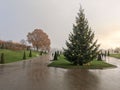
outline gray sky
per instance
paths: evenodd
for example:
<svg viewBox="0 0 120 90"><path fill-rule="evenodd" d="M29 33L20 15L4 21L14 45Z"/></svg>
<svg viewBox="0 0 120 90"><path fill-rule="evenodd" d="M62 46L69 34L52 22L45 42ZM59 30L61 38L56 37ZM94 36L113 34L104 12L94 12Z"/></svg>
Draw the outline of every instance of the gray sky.
<svg viewBox="0 0 120 90"><path fill-rule="evenodd" d="M51 47L55 47L60 48L65 46L65 42L68 38L69 33L72 32L72 26L75 21L75 18L79 9L81 3L82 6L85 10L86 18L88 19L90 27L91 27L94 32L95 30L95 36L98 41L101 45L101 48L112 48L120 46L120 0L0 0L0 39L4 40L8 40L19 41L22 39L26 39L26 36L28 32L32 32L35 28L40 28L46 32L51 40Z"/></svg>

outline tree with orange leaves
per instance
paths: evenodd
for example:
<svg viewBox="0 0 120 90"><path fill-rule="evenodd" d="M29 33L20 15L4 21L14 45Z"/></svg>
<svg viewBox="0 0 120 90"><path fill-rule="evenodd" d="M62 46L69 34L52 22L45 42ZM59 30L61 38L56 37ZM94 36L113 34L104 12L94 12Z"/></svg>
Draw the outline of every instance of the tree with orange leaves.
<svg viewBox="0 0 120 90"><path fill-rule="evenodd" d="M34 31L30 33L31 32L28 33L27 38L29 43L32 43L33 47L37 49L37 51L40 50L48 50L49 52L50 46L50 39L49 39L47 34L44 32L42 31L44 30L39 29L35 29Z"/></svg>

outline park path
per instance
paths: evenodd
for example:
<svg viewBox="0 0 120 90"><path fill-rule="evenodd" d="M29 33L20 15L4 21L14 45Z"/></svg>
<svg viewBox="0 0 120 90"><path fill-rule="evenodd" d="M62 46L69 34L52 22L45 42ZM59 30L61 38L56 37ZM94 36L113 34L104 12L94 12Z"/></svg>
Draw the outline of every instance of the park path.
<svg viewBox="0 0 120 90"><path fill-rule="evenodd" d="M94 70L90 69L89 70L81 69L64 69L51 67L47 67L48 63L50 63L50 59L49 55L45 55L27 61L23 61L9 64L1 65L0 66L0 90L120 90L120 60L115 58L107 57L106 62L108 62L117 66L117 68L105 69L98 69Z"/></svg>

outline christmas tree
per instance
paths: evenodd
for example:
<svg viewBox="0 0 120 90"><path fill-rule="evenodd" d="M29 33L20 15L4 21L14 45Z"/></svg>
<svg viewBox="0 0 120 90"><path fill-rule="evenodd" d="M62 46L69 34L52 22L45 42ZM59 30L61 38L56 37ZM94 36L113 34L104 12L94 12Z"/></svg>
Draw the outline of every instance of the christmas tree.
<svg viewBox="0 0 120 90"><path fill-rule="evenodd" d="M69 37L69 41L66 41L66 43L67 49L64 49L64 55L68 61L69 61L76 65L82 65L87 63L91 61L96 58L99 52L98 49L100 45L97 45L97 40L94 40L94 31L93 33L90 27L89 27L87 19L85 17L84 11L81 7L78 14L78 17L76 17L76 24L73 25L73 33L70 33Z"/></svg>

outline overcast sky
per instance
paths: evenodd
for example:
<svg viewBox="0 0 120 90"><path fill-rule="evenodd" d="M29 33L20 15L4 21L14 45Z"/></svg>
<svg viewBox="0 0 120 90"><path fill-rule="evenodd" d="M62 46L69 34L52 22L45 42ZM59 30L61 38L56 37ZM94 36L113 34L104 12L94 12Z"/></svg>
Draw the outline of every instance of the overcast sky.
<svg viewBox="0 0 120 90"><path fill-rule="evenodd" d="M98 41L101 45L101 48L112 48L120 46L120 0L0 0L0 39L5 40L11 40L19 42L22 39L26 39L26 36L28 32L32 32L34 29L39 28L41 29L48 34L50 39L51 39L51 47L58 48L65 47L65 42L68 38L69 33L72 32L72 26L75 21L75 18L79 9L81 3L82 6L85 10L86 18L88 19L89 23L90 26L95 33L95 36Z"/></svg>

